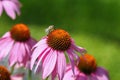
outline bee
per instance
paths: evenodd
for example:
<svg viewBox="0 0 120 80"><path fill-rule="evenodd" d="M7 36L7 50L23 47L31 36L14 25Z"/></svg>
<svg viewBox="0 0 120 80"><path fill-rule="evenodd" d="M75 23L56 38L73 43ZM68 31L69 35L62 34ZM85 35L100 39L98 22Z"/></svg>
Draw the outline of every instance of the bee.
<svg viewBox="0 0 120 80"><path fill-rule="evenodd" d="M50 25L46 30L45 28L45 32L47 33L47 35L54 30L54 25Z"/></svg>

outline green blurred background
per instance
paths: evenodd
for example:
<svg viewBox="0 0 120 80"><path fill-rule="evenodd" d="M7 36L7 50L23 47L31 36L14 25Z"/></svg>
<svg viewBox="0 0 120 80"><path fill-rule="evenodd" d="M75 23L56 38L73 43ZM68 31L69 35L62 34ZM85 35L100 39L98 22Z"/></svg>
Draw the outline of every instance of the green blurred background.
<svg viewBox="0 0 120 80"><path fill-rule="evenodd" d="M62 28L69 32L74 39L77 45L81 46L87 49L90 54L94 55L97 61L99 66L102 66L106 68L109 72L111 80L119 80L120 72L120 60L119 56L120 48L120 22L120 0L19 0L22 4L21 12L21 16L17 16L16 20L11 20L4 12L0 18L0 36L1 36L7 31L15 24L20 23L24 23L28 25L30 27L31 31L31 35L38 40L43 36L46 35L44 31L49 25L55 25L57 29L58 28Z"/></svg>

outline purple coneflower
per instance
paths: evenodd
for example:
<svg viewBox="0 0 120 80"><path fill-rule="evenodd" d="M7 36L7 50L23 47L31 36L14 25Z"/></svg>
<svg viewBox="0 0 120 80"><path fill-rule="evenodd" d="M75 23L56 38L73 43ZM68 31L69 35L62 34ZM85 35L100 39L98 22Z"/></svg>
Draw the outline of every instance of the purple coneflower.
<svg viewBox="0 0 120 80"><path fill-rule="evenodd" d="M85 51L85 49L80 47L76 46L69 34L69 33L62 29L52 29L48 30L48 35L43 38L33 47L33 51L31 61L31 69L33 68L34 64L36 64L35 71L36 72L39 68L39 66L42 66L42 77L43 79L47 78L51 73L52 75L52 80L54 80L55 77L58 73L59 80L63 80L61 79L63 78L66 67L66 60L65 53L67 54L69 59L70 59L71 65L74 66L75 62L79 61L79 56L75 53L77 52L84 53Z"/></svg>
<svg viewBox="0 0 120 80"><path fill-rule="evenodd" d="M4 37L0 38L0 60L7 56L9 53L9 56L8 57L10 66L12 66L16 64L19 64L25 66L29 63L27 62L30 61L31 55L31 50L32 46L37 42L35 40L31 38L30 33L30 31L28 27L26 26L28 25L22 24L17 24L11 28L11 30L4 35L2 36Z"/></svg>
<svg viewBox="0 0 120 80"><path fill-rule="evenodd" d="M5 11L10 18L15 19L16 17L16 12L19 16L20 14L20 9L21 5L19 1L20 0L0 0L0 16L1 16L4 10L5 10Z"/></svg>
<svg viewBox="0 0 120 80"><path fill-rule="evenodd" d="M25 75L21 74L11 75L9 71L8 71L6 67L0 65L0 80L23 80L23 76Z"/></svg>
<svg viewBox="0 0 120 80"><path fill-rule="evenodd" d="M74 68L75 73L73 75L72 69L70 65L67 65L67 67L65 75L63 79L64 80L109 80L108 72L103 68L101 67L97 67L96 61L94 57L88 54L83 54L85 55L80 57L80 61L77 67L76 65Z"/></svg>

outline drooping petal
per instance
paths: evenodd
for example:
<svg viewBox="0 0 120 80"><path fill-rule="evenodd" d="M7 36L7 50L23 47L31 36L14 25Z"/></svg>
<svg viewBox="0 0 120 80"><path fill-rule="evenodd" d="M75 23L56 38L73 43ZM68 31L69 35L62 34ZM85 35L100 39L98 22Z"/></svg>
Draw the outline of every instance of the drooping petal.
<svg viewBox="0 0 120 80"><path fill-rule="evenodd" d="M97 67L97 69L95 73L92 73L97 76L95 77L99 80L109 80L108 72L104 69L101 67Z"/></svg>
<svg viewBox="0 0 120 80"><path fill-rule="evenodd" d="M29 44L25 43L24 43L26 54L26 56L27 54L30 58L32 54L31 50L31 46Z"/></svg>
<svg viewBox="0 0 120 80"><path fill-rule="evenodd" d="M101 67L97 67L96 74L98 75L105 74L108 78L109 76L109 75L108 71Z"/></svg>
<svg viewBox="0 0 120 80"><path fill-rule="evenodd" d="M17 61L18 63L18 56L21 56L21 51L19 51L20 45L20 43L18 41L17 44L16 42L11 50L9 58L9 62L10 66L13 66Z"/></svg>
<svg viewBox="0 0 120 80"><path fill-rule="evenodd" d="M76 60L73 60L77 63L75 64L78 64L80 60L79 55L74 51L75 50L71 48L67 51L70 52L71 52L71 54L74 58Z"/></svg>
<svg viewBox="0 0 120 80"><path fill-rule="evenodd" d="M87 80L98 80L96 75L94 74L89 75L87 76Z"/></svg>
<svg viewBox="0 0 120 80"><path fill-rule="evenodd" d="M70 64L68 64L66 70L63 80L79 80L78 77L79 79L79 74L80 74L79 70L75 67L74 66L75 74L73 74L72 68ZM82 80L81 78L80 80ZM83 78L83 80L84 80L84 79Z"/></svg>
<svg viewBox="0 0 120 80"><path fill-rule="evenodd" d="M12 38L0 38L0 50L1 52L4 48L5 50L5 48L8 44L9 43L13 41L13 40L10 39Z"/></svg>
<svg viewBox="0 0 120 80"><path fill-rule="evenodd" d="M105 75L104 74L101 76L97 76L97 79L100 80L109 80L109 78Z"/></svg>
<svg viewBox="0 0 120 80"><path fill-rule="evenodd" d="M33 48L34 50L34 48L39 46L42 45L46 44L46 39L42 39L34 45Z"/></svg>
<svg viewBox="0 0 120 80"><path fill-rule="evenodd" d="M10 0L13 1L19 8L23 6L22 5L19 1L20 0Z"/></svg>
<svg viewBox="0 0 120 80"><path fill-rule="evenodd" d="M52 80L55 80L57 73L57 65L55 65L55 67L51 75Z"/></svg>
<svg viewBox="0 0 120 80"><path fill-rule="evenodd" d="M13 5L14 7L14 3L10 1L6 0L2 2L3 4L3 6L8 16L12 18L13 19L17 18L16 17L14 9Z"/></svg>
<svg viewBox="0 0 120 80"><path fill-rule="evenodd" d="M78 55L73 53L73 56L77 59L75 60L77 65L79 64L80 59Z"/></svg>
<svg viewBox="0 0 120 80"><path fill-rule="evenodd" d="M20 15L21 14L20 10L20 6L21 4L16 1L15 3L14 1L13 7L17 14Z"/></svg>
<svg viewBox="0 0 120 80"><path fill-rule="evenodd" d="M30 65L31 51L31 47L30 49L29 45L26 44L28 43L22 42L21 43L20 47L21 55L17 57L19 57L18 60L19 64L22 63L24 67L27 66L25 67L30 69ZM21 60L20 61L20 59L21 59ZM28 66L29 66L29 67L28 68Z"/></svg>
<svg viewBox="0 0 120 80"><path fill-rule="evenodd" d="M1 39L0 40L0 60L8 55L13 45L14 41L8 38L3 38Z"/></svg>
<svg viewBox="0 0 120 80"><path fill-rule="evenodd" d="M73 73L71 69L70 71L69 71L66 73L65 74L63 80L69 80L67 79L72 80L76 80L76 79L73 75Z"/></svg>
<svg viewBox="0 0 120 80"><path fill-rule="evenodd" d="M75 62L73 54L72 56L72 51L71 50L67 50L68 55L72 68L73 73L74 75L74 70Z"/></svg>
<svg viewBox="0 0 120 80"><path fill-rule="evenodd" d="M6 38L7 37L11 38L10 32L6 32L2 37L2 38Z"/></svg>
<svg viewBox="0 0 120 80"><path fill-rule="evenodd" d="M31 63L31 67L30 68L32 69L35 62L38 57L38 56L42 55L42 54L46 49L48 46L46 45L42 45L39 47L35 48L32 54Z"/></svg>
<svg viewBox="0 0 120 80"><path fill-rule="evenodd" d="M76 46L76 45L72 43L71 46L71 47L82 54L87 52L85 49L79 46Z"/></svg>
<svg viewBox="0 0 120 80"><path fill-rule="evenodd" d="M16 52L17 56L18 60L17 58L18 62L20 62L20 63L24 61L25 58L26 60L29 55L26 56L26 52L24 43L20 42L20 43L17 42L14 44L18 43L19 45L19 49L17 53ZM25 62L26 62L26 61L25 60Z"/></svg>
<svg viewBox="0 0 120 80"><path fill-rule="evenodd" d="M66 68L66 60L65 56L63 52L59 52L57 53L58 55L57 66L59 78L59 80L62 80L63 79Z"/></svg>
<svg viewBox="0 0 120 80"><path fill-rule="evenodd" d="M3 6L1 0L0 2L0 16L1 16L3 11L3 7L1 6Z"/></svg>
<svg viewBox="0 0 120 80"><path fill-rule="evenodd" d="M43 79L47 78L47 76L49 76L54 69L56 64L57 58L57 56L56 51L51 50L47 56L45 58L43 62L43 76L42 74Z"/></svg>
<svg viewBox="0 0 120 80"><path fill-rule="evenodd" d="M83 73L79 73L79 74L76 78L76 80L90 80L92 79L87 79L87 76Z"/></svg>
<svg viewBox="0 0 120 80"><path fill-rule="evenodd" d="M34 71L36 73L38 69L38 67L41 65L39 64L43 64L41 63L45 56L48 56L46 55L50 52L51 48L46 48L48 49L45 49L41 55L37 58L38 60L37 64Z"/></svg>
<svg viewBox="0 0 120 80"><path fill-rule="evenodd" d="M31 65L30 59L31 61L31 56L32 54L30 45L29 45L26 43L24 43L25 49L25 53L26 51L25 55L22 55L26 57L23 59L23 61L26 66L25 67L29 69L30 69L30 63ZM27 62L24 62L25 61Z"/></svg>
<svg viewBox="0 0 120 80"><path fill-rule="evenodd" d="M32 48L37 42L35 39L31 38L27 41L27 44Z"/></svg>

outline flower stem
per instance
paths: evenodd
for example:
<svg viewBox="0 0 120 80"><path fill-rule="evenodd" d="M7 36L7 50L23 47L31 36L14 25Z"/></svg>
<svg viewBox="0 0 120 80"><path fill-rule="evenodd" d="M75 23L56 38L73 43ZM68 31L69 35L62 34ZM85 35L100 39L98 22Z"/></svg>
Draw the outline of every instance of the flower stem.
<svg viewBox="0 0 120 80"><path fill-rule="evenodd" d="M32 80L32 71L30 70L28 70L28 80Z"/></svg>
<svg viewBox="0 0 120 80"><path fill-rule="evenodd" d="M10 73L13 74L14 70L14 68L16 64L14 64L11 68L11 69Z"/></svg>
<svg viewBox="0 0 120 80"><path fill-rule="evenodd" d="M44 80L48 80L48 76L47 78Z"/></svg>

